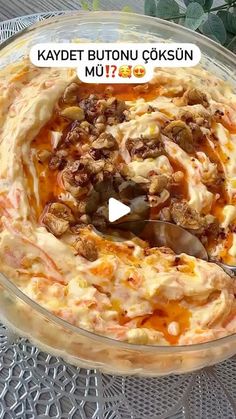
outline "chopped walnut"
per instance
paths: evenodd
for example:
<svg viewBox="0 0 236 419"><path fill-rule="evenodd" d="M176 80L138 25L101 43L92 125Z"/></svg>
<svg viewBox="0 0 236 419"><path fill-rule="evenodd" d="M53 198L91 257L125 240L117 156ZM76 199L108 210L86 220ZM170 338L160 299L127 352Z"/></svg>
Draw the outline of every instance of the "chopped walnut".
<svg viewBox="0 0 236 419"><path fill-rule="evenodd" d="M194 144L199 143L204 139L204 135L200 127L197 123L190 123L189 126L191 130L193 138Z"/></svg>
<svg viewBox="0 0 236 419"><path fill-rule="evenodd" d="M79 255L92 262L96 260L98 257L98 251L96 247L96 245L92 239L79 237L74 244L74 246Z"/></svg>
<svg viewBox="0 0 236 419"><path fill-rule="evenodd" d="M75 219L71 210L68 206L62 203L56 202L51 204L50 205L48 208L48 212L61 219L65 220L69 222L74 222L75 220Z"/></svg>
<svg viewBox="0 0 236 419"><path fill-rule="evenodd" d="M49 160L49 159L52 155L50 151L46 150L40 150L36 152L36 157L38 161L38 162L42 164Z"/></svg>
<svg viewBox="0 0 236 419"><path fill-rule="evenodd" d="M92 185L94 186L98 182L102 181L107 175L113 173L114 169L113 165L109 162L102 159L97 161L90 157L83 157L80 159L75 161L66 167L63 172L62 177L65 189L68 191L76 198L80 197L86 193L88 193Z"/></svg>
<svg viewBox="0 0 236 419"><path fill-rule="evenodd" d="M103 123L98 123L96 122L94 126L94 129L97 134L100 134L104 132L106 127L107 126Z"/></svg>
<svg viewBox="0 0 236 419"><path fill-rule="evenodd" d="M116 139L112 136L114 135L105 132L101 134L92 144L93 149L99 149L97 150L104 149L117 149L118 145Z"/></svg>
<svg viewBox="0 0 236 419"><path fill-rule="evenodd" d="M87 203L87 202L84 197L83 200L79 200L77 206L77 213L81 214L79 215L83 214L84 215L86 211Z"/></svg>
<svg viewBox="0 0 236 419"><path fill-rule="evenodd" d="M115 98L109 98L107 101L107 106L105 112L105 117L106 115L108 125L112 125L123 122L125 118L124 111L126 110L126 106L124 101L119 100Z"/></svg>
<svg viewBox="0 0 236 419"><path fill-rule="evenodd" d="M200 109L192 108L191 111L183 109L180 110L178 114L178 118L182 120L191 126L192 122L193 123L198 125L198 127L210 128L211 116L210 112L206 109L204 108Z"/></svg>
<svg viewBox="0 0 236 419"><path fill-rule="evenodd" d="M149 193L152 195L159 194L167 187L169 180L168 176L164 175L155 175L157 176L152 176L151 179L149 189Z"/></svg>
<svg viewBox="0 0 236 419"><path fill-rule="evenodd" d="M81 129L85 131L86 133L90 133L92 131L92 127L90 123L89 122L84 120L84 121L81 122L79 126L80 128Z"/></svg>
<svg viewBox="0 0 236 419"><path fill-rule="evenodd" d="M91 125L85 121L79 122L81 121L74 121L64 130L59 146L63 146L65 147L79 143L81 144L87 140L89 135L90 135L91 129Z"/></svg>
<svg viewBox="0 0 236 419"><path fill-rule="evenodd" d="M98 116L98 117L95 122L96 123L101 123L105 124L106 123L106 119L105 115L102 115Z"/></svg>
<svg viewBox="0 0 236 419"><path fill-rule="evenodd" d="M106 163L103 160L95 161L91 158L87 157L89 158L81 158L81 162L84 166L86 170L93 174L97 174L103 170L105 166Z"/></svg>
<svg viewBox="0 0 236 419"><path fill-rule="evenodd" d="M99 160L103 158L107 158L106 157L104 153L103 150L99 149L97 149L91 148L89 151L90 156L95 160Z"/></svg>
<svg viewBox="0 0 236 419"><path fill-rule="evenodd" d="M67 169L73 174L73 179L77 186L83 187L84 186L88 185L91 180L91 172L86 163L82 161L82 158L81 160L77 160L70 164Z"/></svg>
<svg viewBox="0 0 236 419"><path fill-rule="evenodd" d="M66 166L67 160L66 162L67 152L64 150L59 150L49 158L49 162L48 165L51 170L62 170Z"/></svg>
<svg viewBox="0 0 236 419"><path fill-rule="evenodd" d="M57 237L61 236L63 234L68 230L69 226L69 221L59 218L53 214L48 212L44 215L42 222L43 220L44 225L48 228L49 231Z"/></svg>
<svg viewBox="0 0 236 419"><path fill-rule="evenodd" d="M87 185L90 181L90 175L87 173L79 173L75 175L74 178L78 186L83 187Z"/></svg>
<svg viewBox="0 0 236 419"><path fill-rule="evenodd" d="M208 107L209 105L208 100L206 94L195 88L191 88L186 91L183 97L186 101L188 105L193 105L200 104L204 106L204 107Z"/></svg>
<svg viewBox="0 0 236 419"><path fill-rule="evenodd" d="M194 122L195 118L194 119L194 114L188 110L179 109L181 110L178 113L178 117L179 119L184 121L187 124L191 123L189 122Z"/></svg>
<svg viewBox="0 0 236 419"><path fill-rule="evenodd" d="M63 100L66 104L67 103L73 104L77 102L77 98L78 86L79 88L78 84L77 84L73 82L65 89L63 96Z"/></svg>
<svg viewBox="0 0 236 419"><path fill-rule="evenodd" d="M143 139L137 138L139 139L128 139L126 142L126 147L132 158L140 158L144 159L149 158L155 158L166 154L164 147L162 143L159 138L147 139Z"/></svg>
<svg viewBox="0 0 236 419"><path fill-rule="evenodd" d="M71 226L70 229L71 232L76 235L80 234L83 229L88 227L88 223L84 222L81 219L81 222Z"/></svg>
<svg viewBox="0 0 236 419"><path fill-rule="evenodd" d="M66 108L61 111L61 115L66 118L70 119L74 121L83 121L85 118L84 110L78 106L72 106L67 108Z"/></svg>
<svg viewBox="0 0 236 419"><path fill-rule="evenodd" d="M86 182L86 185L81 185L81 179L77 179L76 181L75 176L73 172L72 173L69 167L67 167L62 173L62 179L64 186L67 191L71 193L71 194L74 198L78 198L84 195L88 190L87 186L88 182Z"/></svg>
<svg viewBox="0 0 236 419"><path fill-rule="evenodd" d="M81 108L85 111L85 117L89 122L94 123L105 123L105 122L109 125L117 124L123 121L125 118L124 112L126 108L125 102L117 99L113 97L109 97L108 99L99 99L96 95L91 95L87 98L82 100L80 103ZM104 117L102 121L96 121L100 116ZM101 126L98 128L101 129Z"/></svg>
<svg viewBox="0 0 236 419"><path fill-rule="evenodd" d="M84 110L85 115L85 119L91 123L93 123L95 119L99 116L104 113L105 107L105 105L102 105L98 103L99 98L95 95L91 94L89 97L84 99L79 103L80 107Z"/></svg>
<svg viewBox="0 0 236 419"><path fill-rule="evenodd" d="M184 122L180 120L176 120L171 122L164 128L163 133L177 144L185 151L188 153L192 153L194 150L194 145L192 133L190 129Z"/></svg>
<svg viewBox="0 0 236 419"><path fill-rule="evenodd" d="M170 209L171 213L171 216L174 222L184 228L189 229L196 230L200 229L203 225L204 223L203 219L198 212L191 208L190 207L187 202L183 201L181 202L176 202L172 204Z"/></svg>

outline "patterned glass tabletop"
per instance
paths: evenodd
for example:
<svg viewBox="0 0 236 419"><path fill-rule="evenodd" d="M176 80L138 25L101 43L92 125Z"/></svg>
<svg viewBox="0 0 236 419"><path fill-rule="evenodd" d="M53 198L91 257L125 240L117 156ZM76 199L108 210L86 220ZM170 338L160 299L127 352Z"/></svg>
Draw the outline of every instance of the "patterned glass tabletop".
<svg viewBox="0 0 236 419"><path fill-rule="evenodd" d="M61 359L47 354L31 344L26 339L17 337L4 327L0 325L0 419L33 419L37 418L92 419L162 419L166 418L179 419L236 419L236 357L215 366L190 374L157 378L148 378L113 376L103 374L96 370L87 370L77 368L68 364ZM40 14L22 17L0 23L0 43L18 31L33 23L57 14Z"/></svg>

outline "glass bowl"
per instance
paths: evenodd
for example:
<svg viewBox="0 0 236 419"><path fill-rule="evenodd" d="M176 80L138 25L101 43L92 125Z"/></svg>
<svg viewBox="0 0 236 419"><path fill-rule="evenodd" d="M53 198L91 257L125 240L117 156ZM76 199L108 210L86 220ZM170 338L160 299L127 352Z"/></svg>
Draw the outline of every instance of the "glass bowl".
<svg viewBox="0 0 236 419"><path fill-rule="evenodd" d="M10 280L0 273L0 320L19 335L26 337L33 343L49 353L58 355L74 365L85 368L99 368L106 373L130 375L157 376L173 373L177 374L189 372L222 361L236 353L236 334L205 343L185 346L166 346L136 345L118 341L92 333L74 326L57 317L33 301L18 289ZM229 82L235 89L235 55L207 38L180 26L155 18L127 13L103 12L84 12L70 13L38 23L24 30L3 43L0 48L1 68L20 59L28 53L31 46L40 42L62 42L78 39L95 42L157 42L161 41L188 42L195 43L201 49L202 55L201 65L215 74Z"/></svg>

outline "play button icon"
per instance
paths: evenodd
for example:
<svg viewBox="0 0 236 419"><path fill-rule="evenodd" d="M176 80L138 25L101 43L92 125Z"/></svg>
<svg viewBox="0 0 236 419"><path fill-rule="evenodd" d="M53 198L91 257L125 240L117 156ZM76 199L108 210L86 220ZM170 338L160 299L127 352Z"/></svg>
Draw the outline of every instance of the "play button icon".
<svg viewBox="0 0 236 419"><path fill-rule="evenodd" d="M119 240L117 231L120 231L120 224L131 221L138 220L144 220L149 219L149 213L150 209L148 200L146 198L146 192L143 186L132 181L128 181L118 178L110 176L95 184L86 198L85 214L86 214L88 222L87 223L93 226L97 233L104 235L112 240Z"/></svg>
<svg viewBox="0 0 236 419"><path fill-rule="evenodd" d="M108 216L109 222L114 222L126 215L130 213L131 211L130 207L127 205L126 205L114 198L110 198L108 202Z"/></svg>

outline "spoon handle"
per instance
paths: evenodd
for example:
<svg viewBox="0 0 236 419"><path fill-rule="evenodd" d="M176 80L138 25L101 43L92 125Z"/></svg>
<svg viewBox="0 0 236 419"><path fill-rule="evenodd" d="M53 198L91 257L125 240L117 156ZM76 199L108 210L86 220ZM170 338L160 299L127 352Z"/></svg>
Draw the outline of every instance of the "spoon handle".
<svg viewBox="0 0 236 419"><path fill-rule="evenodd" d="M225 264L218 261L209 259L209 261L216 264L222 268L226 273L232 277L235 277L236 275L236 266L230 265Z"/></svg>

